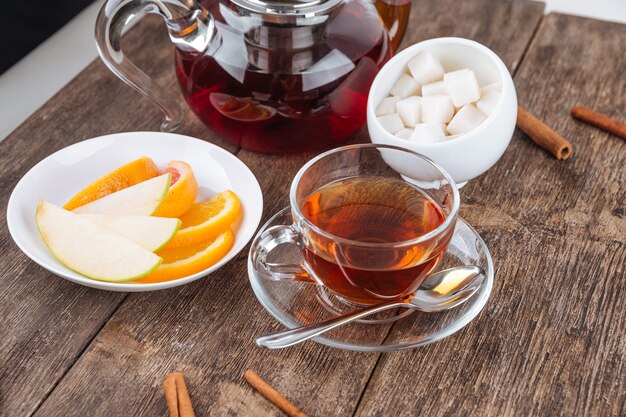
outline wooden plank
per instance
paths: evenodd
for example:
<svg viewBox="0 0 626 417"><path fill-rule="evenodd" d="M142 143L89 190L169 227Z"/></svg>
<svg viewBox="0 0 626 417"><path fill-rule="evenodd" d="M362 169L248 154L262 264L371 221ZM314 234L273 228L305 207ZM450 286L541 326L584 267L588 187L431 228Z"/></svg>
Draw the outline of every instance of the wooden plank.
<svg viewBox="0 0 626 417"><path fill-rule="evenodd" d="M124 294L99 291L76 285L54 276L31 262L13 243L8 233L6 222L1 222L0 228L0 317L4 318L0 333L0 415L29 415L33 413L123 300ZM134 130L157 130L162 116L152 104L122 83L97 60L40 109L0 144L0 216L5 219L8 198L17 181L36 163L51 153L73 143L92 137L110 133ZM165 44L167 36L159 21L151 18L129 34L129 54L141 67L149 69L171 91L175 92L175 78L171 62L171 50L166 47L141 50L146 45ZM232 151L238 149L213 136L189 111L180 133L211 140Z"/></svg>
<svg viewBox="0 0 626 417"><path fill-rule="evenodd" d="M523 416L626 416L626 296L626 220L623 215L626 203L626 148L622 140L569 118L569 108L580 103L626 121L626 54L626 26L554 13L545 18L515 78L520 103L572 141L576 150L570 161L558 162L516 131L512 144L495 168L462 190L462 213L483 235L491 249L497 269L493 295L482 314L458 334L437 344L399 355L383 355L362 400L356 416L470 415ZM411 330L404 323L392 332Z"/></svg>
<svg viewBox="0 0 626 417"><path fill-rule="evenodd" d="M495 2L487 0L460 1L455 3L444 1L430 1L421 0L414 1L407 35L401 45L407 46L420 41L436 37L451 36L469 38L485 44L501 57L503 61L512 72L516 69L543 15L544 3L537 1L505 1Z"/></svg>
<svg viewBox="0 0 626 417"><path fill-rule="evenodd" d="M351 416L380 355L341 351L310 343L282 351L270 352L254 347L253 337L281 327L262 309L248 285L245 265L246 254L242 253L226 266L208 278L184 287L148 294L131 294L36 413L41 416L104 415L165 415L160 383L167 372L180 369L185 374L198 415L281 415L242 380L241 375L248 368L252 368L300 407L313 415ZM441 9L433 9L430 0L417 1L413 12L411 33L407 43L433 36L456 34L486 40L500 52L509 66L514 68L541 17L542 5L535 3L492 3L488 0L474 0L457 7L459 2L451 0L441 1ZM287 190L292 177L309 155L270 156L241 152L240 156L257 174L265 195L265 217L270 215L287 204ZM430 21L422 25L424 10L434 13ZM505 18L512 16L527 23L511 25ZM487 17L500 19L487 22L482 10L487 8L493 11ZM449 10L452 16L444 15L440 10Z"/></svg>

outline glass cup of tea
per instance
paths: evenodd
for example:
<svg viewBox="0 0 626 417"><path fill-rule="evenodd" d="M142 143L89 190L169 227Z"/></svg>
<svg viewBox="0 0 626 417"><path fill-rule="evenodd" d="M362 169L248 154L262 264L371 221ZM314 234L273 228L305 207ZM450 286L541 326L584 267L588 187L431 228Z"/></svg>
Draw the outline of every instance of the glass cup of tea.
<svg viewBox="0 0 626 417"><path fill-rule="evenodd" d="M402 298L414 292L442 260L454 231L460 203L459 192L452 178L441 168L425 156L400 147L372 144L359 144L334 149L320 155L306 163L295 176L290 191L290 207L294 223L269 228L253 242L250 252L251 262L262 277L272 280L289 280L306 281L322 285L344 301L359 305L369 305ZM281 244L294 244L300 249L303 261L298 265L271 261L271 251Z"/></svg>

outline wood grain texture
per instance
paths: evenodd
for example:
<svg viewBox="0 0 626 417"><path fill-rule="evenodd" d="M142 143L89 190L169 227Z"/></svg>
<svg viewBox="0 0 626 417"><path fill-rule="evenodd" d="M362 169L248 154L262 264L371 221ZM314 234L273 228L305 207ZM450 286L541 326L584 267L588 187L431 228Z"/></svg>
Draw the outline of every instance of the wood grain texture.
<svg viewBox="0 0 626 417"><path fill-rule="evenodd" d="M458 334L432 346L405 353L383 355L359 406L356 416L473 415L515 416L626 416L626 215L626 147L622 140L571 119L568 111L575 103L586 103L617 119L626 120L626 54L626 26L551 13L543 21L514 79L521 104L572 141L577 152L567 161L556 161L517 131L507 152L494 168L462 190L462 215L481 232L491 249L497 271L491 299L479 317ZM406 331L410 323L399 323L392 331Z"/></svg>
<svg viewBox="0 0 626 417"><path fill-rule="evenodd" d="M282 328L259 305L248 285L245 266L246 254L242 254L209 278L184 287L150 294L131 294L38 411L37 416L86 415L164 415L165 407L159 388L162 379L169 371L178 370L184 372L197 415L261 415L280 416L279 412L244 382L241 376L246 369L253 369L305 412L312 415L351 416L380 355L339 351L312 343L277 352L264 351L253 345L254 336ZM433 36L464 35L486 42L504 56L507 65L514 68L541 17L542 6L536 3L501 3L494 5L487 0L476 0L456 9L457 2L446 1L449 10L455 5L453 17L441 12L446 9L443 3L433 10L430 1L417 1L411 21L420 22L422 12L435 13L436 18L424 25L414 25L404 45ZM265 196L265 218L287 205L288 189L294 174L313 154L278 156L239 152L240 156L257 175ZM509 26L504 19L512 17L524 23ZM487 17L480 12L488 6L491 12ZM355 141L365 140L363 132ZM455 21L455 31L449 31Z"/></svg>
<svg viewBox="0 0 626 417"><path fill-rule="evenodd" d="M249 287L245 271L245 256L239 256L220 273L182 288L152 293L131 295L40 409L36 415L47 416L113 415L165 415L165 405L160 390L160 383L168 372L178 370L184 374L197 415L282 415L275 408L243 381L242 376L246 369L253 369L302 410L314 410L321 415L352 415L354 404L343 399L358 397L363 383L342 384L345 376L351 374L354 381L366 381L378 355L363 355L330 349L311 344L284 351L268 353L252 344L255 334L280 329L262 310ZM70 410L64 404L73 404ZM329 401L319 402L318 397Z"/></svg>
<svg viewBox="0 0 626 417"><path fill-rule="evenodd" d="M185 374L197 415L282 415L241 379L244 369L253 369L308 414L321 416L454 415L626 415L626 296L626 219L626 150L622 140L571 119L567 111L574 104L584 104L617 119L626 120L626 56L626 26L554 14L544 19L515 77L520 103L575 144L577 153L567 162L555 161L518 132L503 159L489 172L463 189L462 215L478 228L491 248L497 270L493 297L478 319L457 335L429 347L407 352L379 355L340 351L311 343L274 353L253 346L254 336L282 328L260 307L247 283L244 252L213 276L186 286L156 293L121 295L82 288L55 277L28 261L9 240L5 224L0 225L0 314L7 319L0 330L0 415L76 416L89 415L166 415L160 385L164 376L175 369ZM2 211L15 182L38 160L56 150L85 138L118 131L156 129L162 117L150 103L114 78L99 62L95 62L0 145ZM434 36L462 36L479 40L500 55L510 69L515 71L541 18L543 4L530 2L420 0L415 3L405 45ZM265 195L265 218L286 205L289 183L302 164L313 155L268 156L242 151L238 154L258 176ZM171 91L176 92L170 48L159 21L149 19L129 34L128 53ZM239 149L220 140L188 111L180 133L207 139L236 153ZM407 331L412 323L404 321L391 331ZM354 141L365 139L363 131Z"/></svg>
<svg viewBox="0 0 626 417"><path fill-rule="evenodd" d="M485 44L501 57L506 66L512 71L516 69L543 15L544 3L536 1L504 1L478 0L451 2L447 1L440 1L414 0L411 12L411 18L405 38L401 45L405 47L417 42L432 38L454 36L469 38Z"/></svg>

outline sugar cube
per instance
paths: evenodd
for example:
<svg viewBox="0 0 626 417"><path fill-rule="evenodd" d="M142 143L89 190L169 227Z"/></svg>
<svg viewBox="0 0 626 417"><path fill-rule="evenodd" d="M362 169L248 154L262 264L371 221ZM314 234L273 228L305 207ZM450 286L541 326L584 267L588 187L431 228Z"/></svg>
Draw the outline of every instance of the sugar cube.
<svg viewBox="0 0 626 417"><path fill-rule="evenodd" d="M440 141L445 138L445 134L444 130L441 125L437 124L427 123L418 123L415 127L410 137L410 140L415 142L422 143L431 143Z"/></svg>
<svg viewBox="0 0 626 417"><path fill-rule="evenodd" d="M491 89L486 91L486 92L476 104L477 108L484 114L488 116L494 109L498 103L500 98L500 92L494 89Z"/></svg>
<svg viewBox="0 0 626 417"><path fill-rule="evenodd" d="M421 108L422 98L417 96L412 96L399 101L396 104L396 109L405 126L409 127L413 127L417 123L421 122Z"/></svg>
<svg viewBox="0 0 626 417"><path fill-rule="evenodd" d="M423 51L415 57L410 60L407 65L414 79L421 85L428 84L442 79L444 75L444 70L440 62L433 54L428 51Z"/></svg>
<svg viewBox="0 0 626 417"><path fill-rule="evenodd" d="M448 95L447 90L443 81L438 81L433 83L427 84L422 86L422 96L443 95Z"/></svg>
<svg viewBox="0 0 626 417"><path fill-rule="evenodd" d="M444 75L444 83L455 107L461 107L467 104L472 103L480 99L480 91L474 72L468 69L464 69L456 71L450 72Z"/></svg>
<svg viewBox="0 0 626 417"><path fill-rule="evenodd" d="M468 132L477 126L485 120L486 116L473 105L469 104L462 107L456 114L447 126L447 131L454 135L460 135Z"/></svg>
<svg viewBox="0 0 626 417"><path fill-rule="evenodd" d="M401 74L396 82L391 89L390 94L401 98L405 98L419 93L419 85L417 81L410 76L406 74Z"/></svg>
<svg viewBox="0 0 626 417"><path fill-rule="evenodd" d="M499 92L501 92L501 83L493 83L489 84L480 88L480 93L482 97L487 91L492 90L496 90Z"/></svg>
<svg viewBox="0 0 626 417"><path fill-rule="evenodd" d="M382 116L391 114L396 112L396 103L402 99L399 97L387 97L382 99L375 112L376 116Z"/></svg>
<svg viewBox="0 0 626 417"><path fill-rule="evenodd" d="M448 123L452 118L454 114L454 106L449 96L445 95L437 95L433 96L427 96L422 98L422 114L421 121L427 123Z"/></svg>
<svg viewBox="0 0 626 417"><path fill-rule="evenodd" d="M392 134L396 133L403 129L404 129L404 125L401 119L397 113L392 114L378 117L378 121L385 130Z"/></svg>
<svg viewBox="0 0 626 417"><path fill-rule="evenodd" d="M408 128L406 128L396 133L395 136L401 139L403 139L408 140L412 134L414 130L415 129Z"/></svg>

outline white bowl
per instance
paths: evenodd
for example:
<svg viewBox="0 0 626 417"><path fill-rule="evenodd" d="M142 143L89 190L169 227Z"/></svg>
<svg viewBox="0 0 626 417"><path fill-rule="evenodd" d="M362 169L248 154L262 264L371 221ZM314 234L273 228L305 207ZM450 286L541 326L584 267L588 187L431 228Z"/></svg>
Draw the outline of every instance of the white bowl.
<svg viewBox="0 0 626 417"><path fill-rule="evenodd" d="M426 40L405 49L385 64L376 77L370 89L367 107L367 123L371 142L404 147L425 155L433 160L445 169L457 183L463 183L482 174L495 164L502 155L510 142L515 126L517 114L517 98L515 89L510 73L502 61L493 51L481 44L468 39L448 37ZM393 85L399 76L407 70L407 63L415 56L426 49L440 60L446 72L466 68L473 69L480 87L499 82L502 89L500 99L495 109L479 126L467 133L452 139L434 143L418 143L396 137L382 127L375 116L375 111L382 99L388 96Z"/></svg>
<svg viewBox="0 0 626 417"><path fill-rule="evenodd" d="M80 142L60 150L44 159L28 171L17 184L9 200L7 211L8 228L16 244L33 261L54 274L84 286L113 291L135 292L158 290L173 287L194 281L218 269L240 252L252 237L260 222L263 205L261 190L255 177L242 161L220 147L198 139L177 134L154 132L129 132L104 136ZM233 190L239 197L243 213L242 219L238 227L233 248L217 263L205 270L187 277L160 283L115 283L92 280L71 270L62 264L52 255L39 234L35 220L35 214L38 201L42 199L61 206L73 195L95 179L120 166L142 156L151 157L160 169L173 159L188 162L192 167L200 189L199 199L207 199L224 190Z"/></svg>

